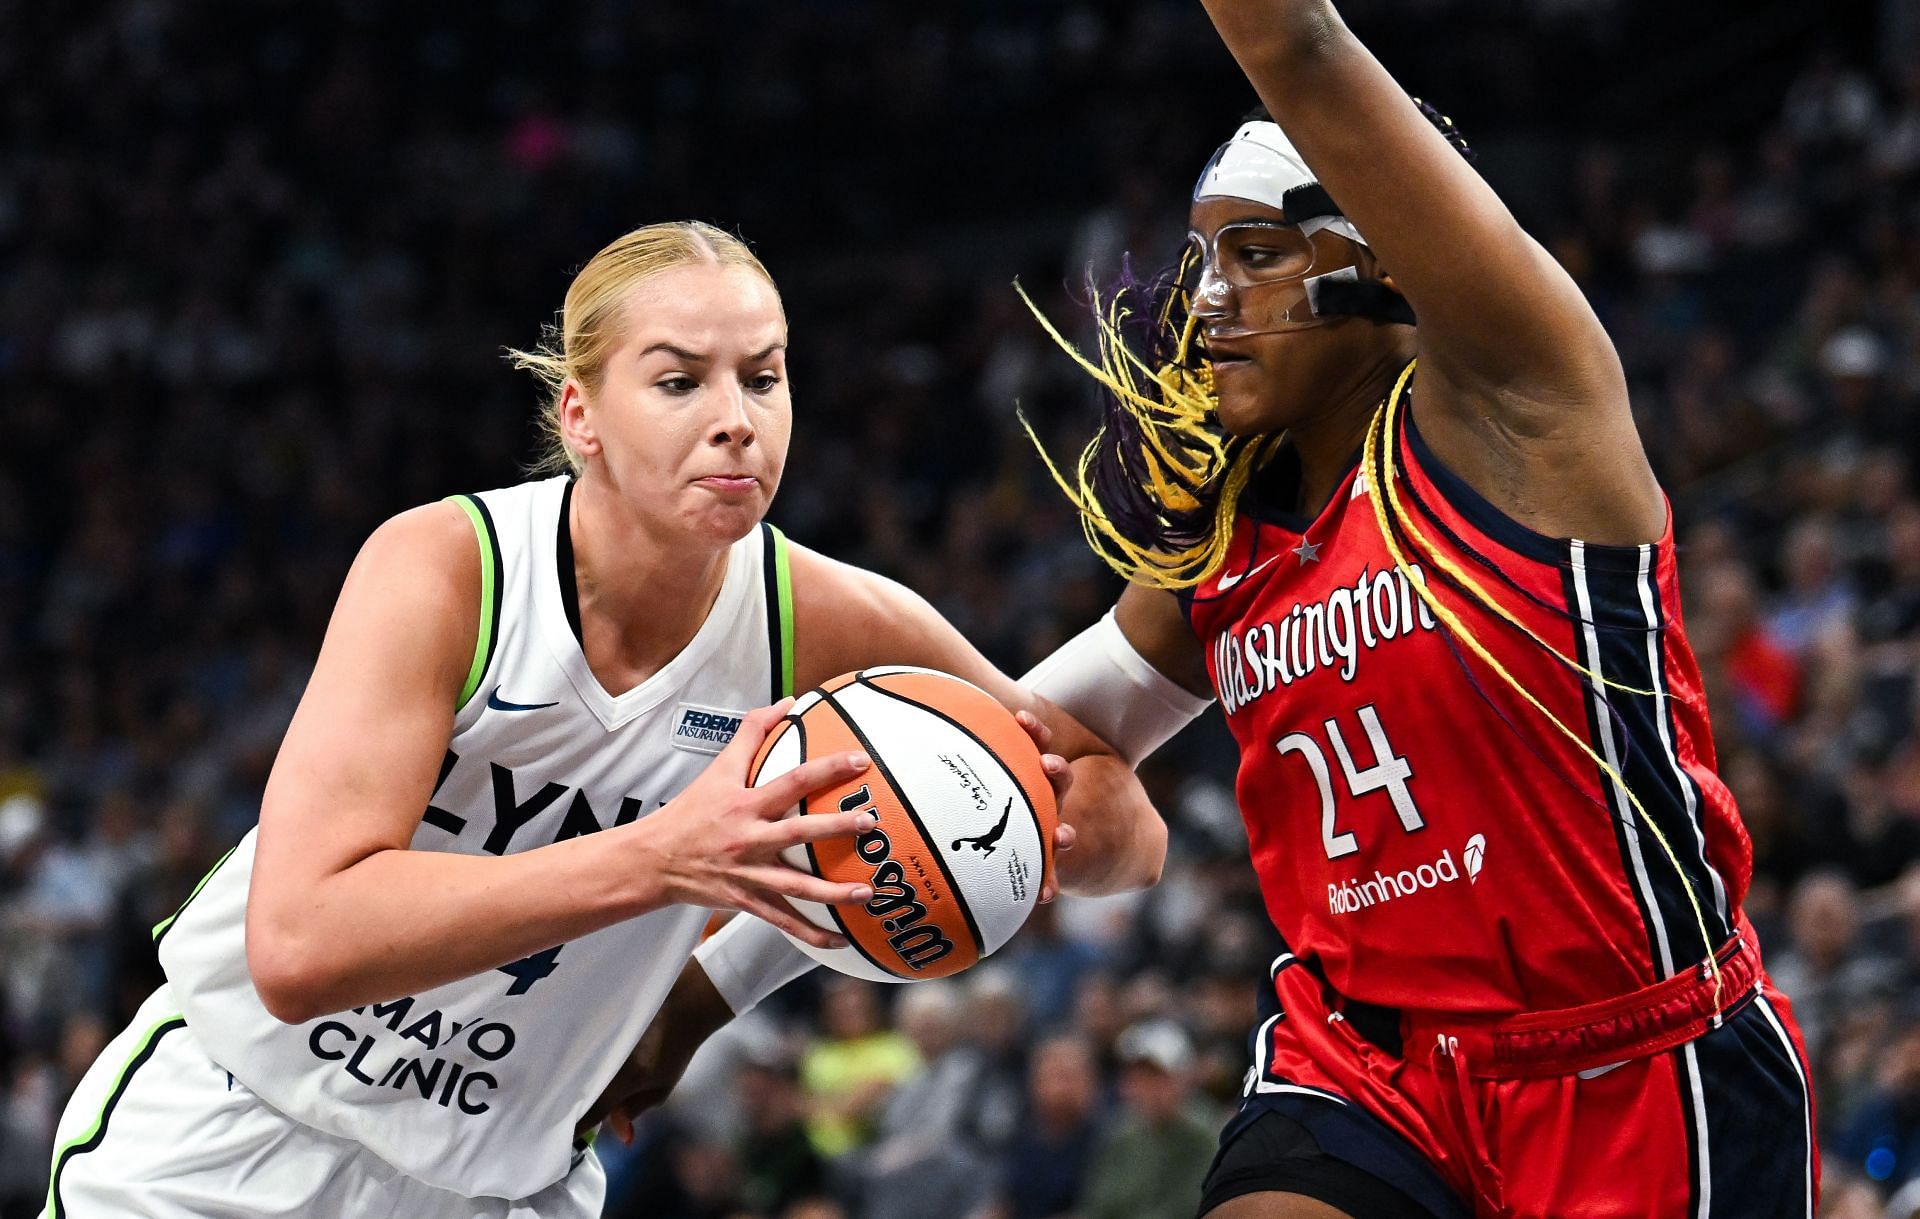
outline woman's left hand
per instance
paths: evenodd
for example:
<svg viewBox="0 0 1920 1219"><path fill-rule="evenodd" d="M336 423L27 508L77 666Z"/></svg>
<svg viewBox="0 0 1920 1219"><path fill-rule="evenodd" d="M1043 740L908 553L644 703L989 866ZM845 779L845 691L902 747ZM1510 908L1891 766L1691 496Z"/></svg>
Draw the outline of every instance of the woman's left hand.
<svg viewBox="0 0 1920 1219"><path fill-rule="evenodd" d="M1015 713L1016 720L1034 741L1042 755L1042 764L1053 792L1057 810L1063 808L1074 779L1071 766L1063 756L1047 752L1052 736L1050 729L1031 713L1023 710ZM1060 819L1055 827L1054 848L1056 853L1071 851L1077 834L1072 826ZM1058 870L1057 865L1043 881L1039 897L1041 903L1051 902L1059 893Z"/></svg>

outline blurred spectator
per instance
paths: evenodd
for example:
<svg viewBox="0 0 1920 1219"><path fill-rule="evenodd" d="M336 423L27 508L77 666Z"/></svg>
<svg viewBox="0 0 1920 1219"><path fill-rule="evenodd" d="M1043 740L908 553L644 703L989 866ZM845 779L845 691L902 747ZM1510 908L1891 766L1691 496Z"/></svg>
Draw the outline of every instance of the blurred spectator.
<svg viewBox="0 0 1920 1219"><path fill-rule="evenodd" d="M1822 1192L1819 1213L1820 1219L1890 1219L1895 1212L1883 1205L1878 1187L1830 1156L1823 1159Z"/></svg>
<svg viewBox="0 0 1920 1219"><path fill-rule="evenodd" d="M1791 948L1775 952L1768 963L1770 973L1792 1000L1810 1053L1818 1059L1830 1028L1837 1019L1870 1000L1891 994L1897 977L1895 963L1876 954L1858 952L1859 893L1843 873L1825 870L1810 874L1796 887L1787 910Z"/></svg>
<svg viewBox="0 0 1920 1219"><path fill-rule="evenodd" d="M1219 1122L1211 1111L1203 1116L1193 1108L1193 1049L1187 1034L1175 1023L1157 1020L1128 1027L1116 1045L1120 1068L1121 1112L1103 1136L1097 1150L1080 1213L1087 1219L1193 1219L1202 1183L1217 1149Z"/></svg>
<svg viewBox="0 0 1920 1219"><path fill-rule="evenodd" d="M1769 632L1759 619L1759 597L1755 575L1738 564L1726 563L1694 576L1700 590L1693 632L1702 663L1713 665L1732 702L1718 704L1719 715L1732 718L1744 733L1763 740L1791 720L1799 706L1801 672L1789 649Z"/></svg>
<svg viewBox="0 0 1920 1219"><path fill-rule="evenodd" d="M1786 586L1766 622L1771 635L1792 652L1804 655L1816 642L1852 621L1857 598L1843 572L1839 541L1829 523L1816 517L1796 523L1783 545L1782 557Z"/></svg>
<svg viewBox="0 0 1920 1219"><path fill-rule="evenodd" d="M1745 907L1750 918L1760 930L1763 944L1773 945L1788 894L1807 871L1830 857L1845 858L1845 850L1826 855L1832 844L1812 837L1806 811L1785 787L1784 776L1761 750L1744 748L1730 753L1721 760L1721 776L1736 799L1752 843L1753 877Z"/></svg>
<svg viewBox="0 0 1920 1219"><path fill-rule="evenodd" d="M1031 1019L1044 1024L1060 1020L1069 1013L1082 978L1103 963L1104 955L1094 944L1063 932L1061 905L1099 905L1104 899L1068 899L1036 907L1019 935L1000 955L1000 962L1016 974Z"/></svg>
<svg viewBox="0 0 1920 1219"><path fill-rule="evenodd" d="M961 982L932 979L904 989L896 1008L896 1026L912 1045L919 1065L915 1071L892 1090L880 1115L881 1142L876 1152L894 1143L926 1146L948 1142L958 1136L965 1120L965 1108L977 1087L983 1064L979 1049L963 1040L964 997Z"/></svg>
<svg viewBox="0 0 1920 1219"><path fill-rule="evenodd" d="M912 1044L920 1065L894 1088L880 1111L875 1142L850 1168L857 1176L860 1213L870 1219L916 1219L926 1211L928 1197L938 1197L953 1214L967 1216L990 1199L985 1159L963 1136L968 1102L975 1096L984 1062L978 1049L962 1040L963 999L959 982L932 979L904 989L897 1008L897 1025Z"/></svg>
<svg viewBox="0 0 1920 1219"><path fill-rule="evenodd" d="M1101 1130L1101 1087L1098 1064L1088 1043L1072 1034L1049 1037L1034 1049L1027 1085L1028 1094L1021 1138L1008 1147L1002 1159L995 1219L1058 1219L1072 1214L1086 1189L1088 1172Z"/></svg>
<svg viewBox="0 0 1920 1219"><path fill-rule="evenodd" d="M1026 1085L1029 1032L1024 1001L1011 973L996 962L975 967L966 978L967 997L963 1028L967 1041L979 1052L980 1064L969 1095L960 1106L966 1138L985 1155L996 1155L1022 1135L1021 1118ZM1037 1024L1032 1031L1037 1036L1043 1029Z"/></svg>
<svg viewBox="0 0 1920 1219"><path fill-rule="evenodd" d="M895 1087L918 1071L921 1063L910 1039L885 1024L877 985L839 976L827 983L822 1010L823 1037L806 1051L801 1062L801 1079L809 1105L808 1134L817 1153L832 1160L867 1145L877 1134L876 1120Z"/></svg>
<svg viewBox="0 0 1920 1219"><path fill-rule="evenodd" d="M827 1193L827 1169L806 1134L804 1119L807 1104L799 1083L797 1065L784 1050L777 1047L744 1064L739 1074L737 1088L745 1123L736 1158L742 1173L741 1199L754 1214L775 1215L807 1199Z"/></svg>
<svg viewBox="0 0 1920 1219"><path fill-rule="evenodd" d="M1879 1087L1857 1108L1836 1139L1835 1152L1859 1168L1873 1181L1898 1185L1914 1177L1920 1166L1920 1013L1909 1013L1898 1038L1888 1047L1881 1062Z"/></svg>

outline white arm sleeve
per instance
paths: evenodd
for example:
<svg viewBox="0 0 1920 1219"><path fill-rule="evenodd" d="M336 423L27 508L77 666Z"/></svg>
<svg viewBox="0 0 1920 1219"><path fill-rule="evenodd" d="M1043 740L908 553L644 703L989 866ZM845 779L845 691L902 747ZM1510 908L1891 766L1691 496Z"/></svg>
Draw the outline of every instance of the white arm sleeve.
<svg viewBox="0 0 1920 1219"><path fill-rule="evenodd" d="M769 923L748 914L737 914L695 950L694 957L737 1017L753 1009L758 1003L817 964Z"/></svg>
<svg viewBox="0 0 1920 1219"><path fill-rule="evenodd" d="M1066 643L1022 678L1021 685L1061 707L1135 766L1204 711L1213 700L1194 695L1160 672L1132 646L1110 610L1101 620Z"/></svg>

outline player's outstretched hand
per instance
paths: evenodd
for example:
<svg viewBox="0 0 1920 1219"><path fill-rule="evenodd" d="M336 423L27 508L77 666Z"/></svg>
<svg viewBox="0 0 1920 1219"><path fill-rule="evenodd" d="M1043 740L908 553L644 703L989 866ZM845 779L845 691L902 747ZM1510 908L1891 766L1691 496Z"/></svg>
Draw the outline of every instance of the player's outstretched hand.
<svg viewBox="0 0 1920 1219"><path fill-rule="evenodd" d="M818 948L845 947L845 939L802 918L786 899L797 898L825 904L864 903L874 896L869 885L829 882L785 864L779 853L787 847L843 835L853 836L877 824L871 812L833 812L790 818L785 815L807 795L846 782L872 765L864 753L837 753L809 760L758 789L746 785L749 768L762 743L791 707L792 698L745 715L733 739L700 776L660 810L637 825L648 832L648 848L658 879L672 902L747 912Z"/></svg>
<svg viewBox="0 0 1920 1219"><path fill-rule="evenodd" d="M1067 795L1072 785L1073 777L1070 765L1064 757L1047 752L1052 737L1051 730L1035 716L1025 710L1014 713L1016 720L1029 735L1042 753L1042 765L1053 791L1057 810L1064 808ZM1054 846L1057 853L1073 849L1076 831L1062 819L1056 825ZM1059 892L1057 866L1043 884L1039 896L1040 903L1052 902Z"/></svg>

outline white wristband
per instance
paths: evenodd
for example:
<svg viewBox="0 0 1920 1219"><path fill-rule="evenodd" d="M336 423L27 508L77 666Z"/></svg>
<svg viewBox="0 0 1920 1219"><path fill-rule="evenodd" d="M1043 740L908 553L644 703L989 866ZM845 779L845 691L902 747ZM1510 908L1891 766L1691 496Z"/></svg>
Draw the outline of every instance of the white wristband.
<svg viewBox="0 0 1920 1219"><path fill-rule="evenodd" d="M736 1016L745 1014L770 995L817 964L799 950L780 931L759 918L738 913L694 951L694 956Z"/></svg>
<svg viewBox="0 0 1920 1219"><path fill-rule="evenodd" d="M1022 685L1060 707L1113 748L1132 765L1136 765L1202 713L1213 700L1194 695L1160 672L1132 646L1110 610L1101 620L1059 648L1021 679Z"/></svg>

